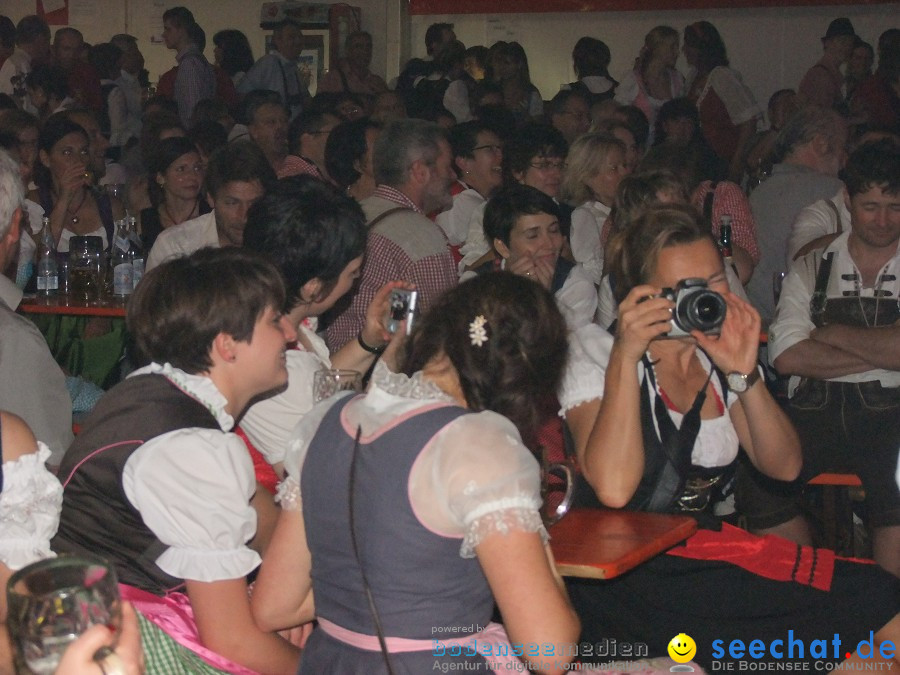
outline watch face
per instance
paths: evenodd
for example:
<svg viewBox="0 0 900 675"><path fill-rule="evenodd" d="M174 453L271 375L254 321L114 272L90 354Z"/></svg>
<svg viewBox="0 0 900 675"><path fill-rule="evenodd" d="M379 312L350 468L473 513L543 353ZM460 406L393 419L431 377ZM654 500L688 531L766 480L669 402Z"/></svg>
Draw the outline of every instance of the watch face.
<svg viewBox="0 0 900 675"><path fill-rule="evenodd" d="M740 393L744 391L748 388L746 376L735 372L727 374L727 382L728 386L732 391Z"/></svg>

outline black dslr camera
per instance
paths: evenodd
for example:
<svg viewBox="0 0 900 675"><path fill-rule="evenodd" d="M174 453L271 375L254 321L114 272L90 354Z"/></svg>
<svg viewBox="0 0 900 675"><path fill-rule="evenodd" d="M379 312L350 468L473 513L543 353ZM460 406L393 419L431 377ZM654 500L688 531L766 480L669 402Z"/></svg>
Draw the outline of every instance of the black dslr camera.
<svg viewBox="0 0 900 675"><path fill-rule="evenodd" d="M709 289L705 280L696 277L680 280L674 288L664 288L658 297L664 297L675 303L673 310L670 331L659 338L678 338L688 336L694 329L709 335L718 335L726 314L726 304L722 295Z"/></svg>

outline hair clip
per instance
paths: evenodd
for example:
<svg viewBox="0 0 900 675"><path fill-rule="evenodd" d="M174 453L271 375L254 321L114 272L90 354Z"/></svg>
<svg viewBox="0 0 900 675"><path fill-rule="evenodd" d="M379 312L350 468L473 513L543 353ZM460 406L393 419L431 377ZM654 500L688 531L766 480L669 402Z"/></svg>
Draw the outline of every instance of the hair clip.
<svg viewBox="0 0 900 675"><path fill-rule="evenodd" d="M488 341L488 336L485 329L486 321L485 317L482 315L478 315L469 325L469 337L473 346L481 347L484 343Z"/></svg>

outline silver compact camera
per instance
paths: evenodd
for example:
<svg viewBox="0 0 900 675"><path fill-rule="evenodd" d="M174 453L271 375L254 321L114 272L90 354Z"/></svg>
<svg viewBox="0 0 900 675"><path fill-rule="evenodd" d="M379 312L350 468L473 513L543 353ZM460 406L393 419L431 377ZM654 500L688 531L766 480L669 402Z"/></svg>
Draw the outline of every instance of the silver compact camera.
<svg viewBox="0 0 900 675"><path fill-rule="evenodd" d="M675 303L673 310L670 331L659 338L677 338L689 336L692 331L696 330L708 335L718 335L726 314L726 304L722 295L709 289L706 280L698 278L687 278L678 282L674 288L664 288L658 297L664 297Z"/></svg>
<svg viewBox="0 0 900 675"><path fill-rule="evenodd" d="M417 304L417 291L413 290L399 289L393 289L390 294L389 301L389 309L385 326L388 331L393 334L398 330L401 322L407 320L406 329L408 334L412 332L414 318L416 314Z"/></svg>

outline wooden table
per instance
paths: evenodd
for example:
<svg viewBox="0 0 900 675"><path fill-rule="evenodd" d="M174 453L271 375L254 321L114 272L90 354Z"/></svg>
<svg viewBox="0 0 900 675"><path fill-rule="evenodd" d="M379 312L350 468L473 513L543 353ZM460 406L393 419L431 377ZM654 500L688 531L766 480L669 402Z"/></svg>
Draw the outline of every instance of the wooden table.
<svg viewBox="0 0 900 675"><path fill-rule="evenodd" d="M563 576L603 579L613 578L629 570L691 536L697 529L697 521L687 516L598 509L573 509L550 529L550 543L559 573Z"/></svg>
<svg viewBox="0 0 900 675"><path fill-rule="evenodd" d="M82 301L73 300L64 295L46 298L24 298L18 309L22 313L80 316L111 317L125 318L126 314L126 307L121 301L109 300L89 304Z"/></svg>

